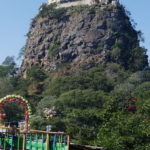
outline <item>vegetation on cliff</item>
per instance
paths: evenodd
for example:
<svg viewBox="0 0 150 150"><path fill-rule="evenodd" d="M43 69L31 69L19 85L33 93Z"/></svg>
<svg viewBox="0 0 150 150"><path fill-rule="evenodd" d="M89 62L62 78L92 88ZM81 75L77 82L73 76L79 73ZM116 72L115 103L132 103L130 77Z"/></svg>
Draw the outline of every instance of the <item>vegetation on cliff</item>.
<svg viewBox="0 0 150 150"><path fill-rule="evenodd" d="M33 116L31 122L31 127L37 129L45 129L46 124L51 124L54 131L67 131L71 136L72 142L84 144L95 145L105 147L109 150L141 150L150 149L149 141L150 137L149 125L150 123L150 72L145 48L140 47L138 33L132 26L128 16L126 15L123 6L117 6L117 8L109 6L103 10L97 6L87 7L86 12L84 8L84 15L79 12L80 7L76 7L70 8L70 11L65 12L63 9L59 10L50 10L51 6L44 6L36 19L32 25L26 47L25 60L21 69L22 73L26 75L26 79L15 74L15 64L12 58L0 66L0 98L11 93L19 94L26 97L30 102L33 107ZM71 55L67 48L72 44L65 46L64 42L72 39L61 41L59 34L60 30L55 30L55 32L50 32L55 39L51 39L51 45L47 46L50 57L45 56L46 48L45 37L50 41L51 36L45 34L41 34L48 31L46 26L44 30L39 27L45 25L45 22L54 28L64 26L62 20L67 24L66 18L69 14L74 21L73 16L80 16L82 21L86 21L81 29L91 28L95 27L102 32L107 33L107 37L100 38L97 34L97 43L94 43L94 36L90 37L93 43L86 39L76 45L79 53L79 47L84 43L88 44L84 47L80 47L82 52L77 55L71 50ZM92 27L86 27L89 17L92 19L97 19L102 16L104 17L101 22L91 25ZM45 108L50 109L54 108L56 113L52 118L47 116L44 112ZM36 26L42 36L38 38L38 42L34 46L31 39L37 34ZM64 18L51 15L55 11L63 13ZM47 66L51 67L54 62L58 65L55 69L51 69L47 72ZM14 105L8 105L5 109L9 110L14 109ZM36 46L42 50L36 49L37 57L33 55ZM42 64L42 60L47 58L45 66ZM106 59L99 60L104 57L104 52L106 52ZM61 59L57 54L62 51ZM19 119L23 116L14 116L14 118ZM74 39L82 40L78 36ZM78 57L75 65L74 59ZM64 35L68 36L67 30ZM23 109L17 107L18 111ZM137 101L132 100L133 96ZM48 20L52 20L52 25ZM83 61L79 60L83 57ZM5 120L9 120L8 116ZM69 35L71 39L73 37ZM12 113L8 111L7 113Z"/></svg>
<svg viewBox="0 0 150 150"><path fill-rule="evenodd" d="M79 6L67 8L56 8L55 4L52 5L43 5L40 10L38 15L36 16L31 25L28 35L28 39L25 47L24 56L25 57L21 68L23 74L26 74L27 70L33 66L37 66L42 67L45 71L50 71L61 68L59 66L69 65L71 69L75 67L76 68L81 69L79 68L88 69L95 66L99 66L106 63L115 63L119 64L127 70L135 71L144 69L145 66L148 65L146 52L145 48L140 47L139 42L141 38L141 32L135 30L132 26L129 16L125 12L124 6L120 5L114 6L110 5L103 7L100 5L86 6Z"/></svg>

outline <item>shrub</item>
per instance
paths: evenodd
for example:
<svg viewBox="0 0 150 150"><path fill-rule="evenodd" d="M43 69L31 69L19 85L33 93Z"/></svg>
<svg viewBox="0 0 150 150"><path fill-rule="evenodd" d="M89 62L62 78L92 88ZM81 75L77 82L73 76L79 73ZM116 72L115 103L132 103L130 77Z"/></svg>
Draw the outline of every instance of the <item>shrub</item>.
<svg viewBox="0 0 150 150"><path fill-rule="evenodd" d="M57 54L58 54L60 46L59 45L55 45L51 47L50 47L48 55L51 57L53 57Z"/></svg>
<svg viewBox="0 0 150 150"><path fill-rule="evenodd" d="M44 5L40 8L40 12L37 17L37 18L39 17L46 18L44 17L48 18L46 17L54 19L59 19L63 18L66 12L66 8L56 8L57 5L54 3L55 4L48 5Z"/></svg>
<svg viewBox="0 0 150 150"><path fill-rule="evenodd" d="M41 70L43 69L38 68L40 67L35 66L33 67L27 71L27 77L29 80L42 81L46 78L46 74Z"/></svg>

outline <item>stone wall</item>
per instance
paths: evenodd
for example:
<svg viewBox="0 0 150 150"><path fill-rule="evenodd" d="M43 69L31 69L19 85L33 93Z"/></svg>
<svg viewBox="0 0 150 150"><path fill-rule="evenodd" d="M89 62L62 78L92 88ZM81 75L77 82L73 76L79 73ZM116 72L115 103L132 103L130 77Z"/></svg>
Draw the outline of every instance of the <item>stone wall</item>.
<svg viewBox="0 0 150 150"><path fill-rule="evenodd" d="M70 144L70 150L107 150L102 147L90 146L79 145L75 144L74 144Z"/></svg>

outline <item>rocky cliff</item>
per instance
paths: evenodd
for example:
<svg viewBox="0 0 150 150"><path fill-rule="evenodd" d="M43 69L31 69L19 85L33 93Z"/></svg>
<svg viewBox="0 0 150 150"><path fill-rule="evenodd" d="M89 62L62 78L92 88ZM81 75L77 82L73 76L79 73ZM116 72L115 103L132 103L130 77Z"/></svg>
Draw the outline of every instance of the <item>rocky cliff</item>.
<svg viewBox="0 0 150 150"><path fill-rule="evenodd" d="M54 5L50 5L48 6L44 4L40 9L39 13L34 19L31 25L27 40L24 58L21 69L23 74L29 69L33 66L38 66L43 68L47 71L54 70L65 64L69 65L72 70L74 67L87 69L91 67L96 65L100 65L109 62L113 62L118 63L125 67L125 68L129 68L129 64L135 63L137 59L142 56L141 61L143 62L135 69L142 69L147 63L147 57L145 53L141 49L141 56L134 57L136 49L139 51L139 39L137 33L132 26L129 18L126 13L122 5L114 6L110 4L104 7L100 5L86 6L79 6L67 8L62 8L56 9Z"/></svg>

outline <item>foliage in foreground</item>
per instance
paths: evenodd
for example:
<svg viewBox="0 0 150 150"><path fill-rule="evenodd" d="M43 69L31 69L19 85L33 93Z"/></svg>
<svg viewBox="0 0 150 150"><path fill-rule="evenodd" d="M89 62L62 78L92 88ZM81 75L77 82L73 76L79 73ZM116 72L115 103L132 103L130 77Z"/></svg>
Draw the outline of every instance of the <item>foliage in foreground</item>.
<svg viewBox="0 0 150 150"><path fill-rule="evenodd" d="M100 67L95 67L88 70L79 70L72 76L68 76L56 77L54 72L49 75L43 72L41 68L37 67L34 67L28 70L26 80L16 76L12 76L8 73L11 71L8 66L1 66L0 83L1 87L0 94L1 97L11 93L21 94L30 100L34 114L31 121L32 128L45 130L46 125L51 124L54 131L65 131L71 135L72 142L83 144L96 145L105 147L109 150L131 150L144 150L150 148L149 142L150 136L149 128L150 120L150 70L138 71L133 73L130 71L126 71L117 64L108 64ZM22 115L18 115L17 111L22 112L22 108L20 107L14 108L15 105L6 105L4 110L15 110L13 113L15 114L13 120L17 120L22 119ZM127 106L131 104L130 99L135 96L138 100L136 104L137 111L134 113L127 110ZM44 113L45 108L49 109L55 107L56 114L51 118L47 119ZM7 111L8 116L5 121L11 121L8 114L12 111ZM3 72L7 73L7 77L3 75Z"/></svg>
<svg viewBox="0 0 150 150"><path fill-rule="evenodd" d="M150 72L149 68L143 70L143 68L147 66L147 59L146 50L140 47L137 37L127 37L130 31L126 31L126 36L129 41L128 43L118 42L113 46L110 55L111 63L91 68L87 70L73 68L77 70L70 73L70 76L59 76L58 72L65 68L59 68L57 70L50 73L46 73L38 66L30 68L27 72L27 78L25 79L19 76L16 76L15 63L12 57L8 57L0 67L0 97L3 97L8 94L12 94L12 93L21 95L27 98L30 102L33 109L33 114L31 122L31 127L35 129L45 130L47 125L52 125L52 131L65 131L71 135L72 142L76 143L94 145L106 147L109 150L150 150L150 132L149 128L150 120ZM51 5L49 6L43 5L42 9L37 17L47 17L51 19L62 19L66 13L65 9L55 9L55 5ZM4 109L8 116L5 121L14 121L22 119L22 110L21 106L15 107L15 103L14 105L7 104ZM46 109L52 109L53 107L57 113L48 119L44 111ZM131 104L138 110L132 111L127 109ZM132 96L137 98L137 102L133 104L131 101ZM75 9L70 13L80 13L80 9ZM51 55L55 54L57 48L54 46ZM124 65L117 63L118 59L121 59ZM11 116L12 112L14 115L13 119ZM92 9L90 13L94 13ZM130 53L125 54L125 51Z"/></svg>

